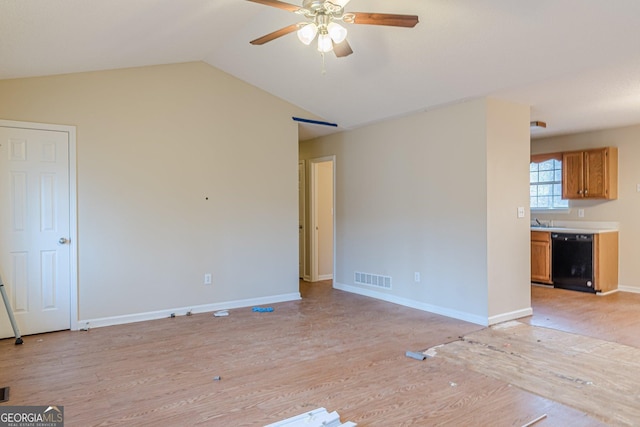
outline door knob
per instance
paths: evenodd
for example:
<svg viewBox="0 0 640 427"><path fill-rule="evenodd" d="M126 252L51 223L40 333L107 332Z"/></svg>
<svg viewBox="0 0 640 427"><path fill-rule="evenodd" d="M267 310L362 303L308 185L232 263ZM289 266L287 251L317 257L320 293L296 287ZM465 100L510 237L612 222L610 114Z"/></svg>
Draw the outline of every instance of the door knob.
<svg viewBox="0 0 640 427"><path fill-rule="evenodd" d="M63 237L61 237L58 242L58 243L62 245L68 243L69 240L67 238Z"/></svg>

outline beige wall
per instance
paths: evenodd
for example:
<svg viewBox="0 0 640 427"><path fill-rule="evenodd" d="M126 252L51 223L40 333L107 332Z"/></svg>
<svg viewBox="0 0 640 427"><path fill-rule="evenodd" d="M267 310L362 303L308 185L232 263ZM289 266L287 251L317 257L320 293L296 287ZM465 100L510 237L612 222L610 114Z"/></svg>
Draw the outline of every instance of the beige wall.
<svg viewBox="0 0 640 427"><path fill-rule="evenodd" d="M529 140L530 136L528 106L516 105L489 98L487 110L487 163L488 253L489 317L494 320L501 320L500 316L511 311L527 308L531 306L530 278L529 181L528 165L530 154ZM525 217L519 219L517 213L518 207L524 207Z"/></svg>
<svg viewBox="0 0 640 427"><path fill-rule="evenodd" d="M78 232L79 266L79 317L83 320L282 295L289 297L298 293L297 250L297 127L290 116L306 114L295 107L201 62L25 79L0 81L0 119L77 125ZM213 274L213 286L203 286L203 274Z"/></svg>
<svg viewBox="0 0 640 427"><path fill-rule="evenodd" d="M507 313L524 313L530 309L528 218L516 222L516 208L528 204L527 162L529 158L528 107L508 105L496 101L479 99L365 127L300 144L300 156L304 159L336 154L336 261L334 283L340 288L479 323L487 323ZM355 271L391 276L394 288L390 291L354 284ZM500 166L506 171L518 170L514 183L500 185L492 192L488 190L504 173L487 169ZM501 128L502 114L519 123ZM414 272L421 272L421 282L414 283ZM508 144L518 145L517 149L509 149ZM493 295L504 291L505 297Z"/></svg>
<svg viewBox="0 0 640 427"><path fill-rule="evenodd" d="M590 201L569 201L569 213L547 214L531 213L543 221L549 219L579 221L610 221L619 222L619 279L620 289L640 293L640 243L640 194L637 190L637 186L640 182L640 126L627 127L532 140L531 149L532 154L575 150L608 146L618 146L619 163L618 161L619 196L617 200L611 201L596 200ZM578 218L577 211L581 207L585 212L584 218Z"/></svg>

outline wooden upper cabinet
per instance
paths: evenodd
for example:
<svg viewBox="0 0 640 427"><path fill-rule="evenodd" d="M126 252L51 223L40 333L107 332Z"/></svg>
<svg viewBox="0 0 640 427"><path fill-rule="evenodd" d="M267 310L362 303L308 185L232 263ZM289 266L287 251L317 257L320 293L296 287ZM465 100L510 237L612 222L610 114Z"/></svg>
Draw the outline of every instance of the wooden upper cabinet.
<svg viewBox="0 0 640 427"><path fill-rule="evenodd" d="M583 197L584 179L584 152L580 151L581 152L575 152L563 153L562 160L562 199L574 199Z"/></svg>
<svg viewBox="0 0 640 427"><path fill-rule="evenodd" d="M615 146L588 150L563 153L563 199L582 199L586 198L599 199L617 199L618 152Z"/></svg>

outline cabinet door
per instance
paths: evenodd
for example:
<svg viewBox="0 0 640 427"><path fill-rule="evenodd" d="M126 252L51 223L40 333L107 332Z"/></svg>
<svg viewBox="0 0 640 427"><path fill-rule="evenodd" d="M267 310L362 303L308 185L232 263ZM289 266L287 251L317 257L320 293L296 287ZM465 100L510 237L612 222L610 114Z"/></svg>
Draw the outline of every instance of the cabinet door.
<svg viewBox="0 0 640 427"><path fill-rule="evenodd" d="M607 198L608 185L607 156L607 148L599 149L586 151L584 155L585 173L584 198Z"/></svg>
<svg viewBox="0 0 640 427"><path fill-rule="evenodd" d="M531 280L536 282L551 283L550 255L550 242L535 241L531 241Z"/></svg>
<svg viewBox="0 0 640 427"><path fill-rule="evenodd" d="M562 199L578 199L583 198L584 180L584 171L583 152L569 152L563 154L563 162L562 169L563 173L562 194Z"/></svg>

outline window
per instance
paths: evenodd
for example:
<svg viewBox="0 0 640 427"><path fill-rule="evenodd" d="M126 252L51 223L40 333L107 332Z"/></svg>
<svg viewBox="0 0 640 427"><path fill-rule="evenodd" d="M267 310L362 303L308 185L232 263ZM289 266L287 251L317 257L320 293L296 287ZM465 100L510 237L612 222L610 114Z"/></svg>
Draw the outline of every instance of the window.
<svg viewBox="0 0 640 427"><path fill-rule="evenodd" d="M562 199L562 158L560 153L546 155L532 156L530 166L530 209L568 209L568 200Z"/></svg>

